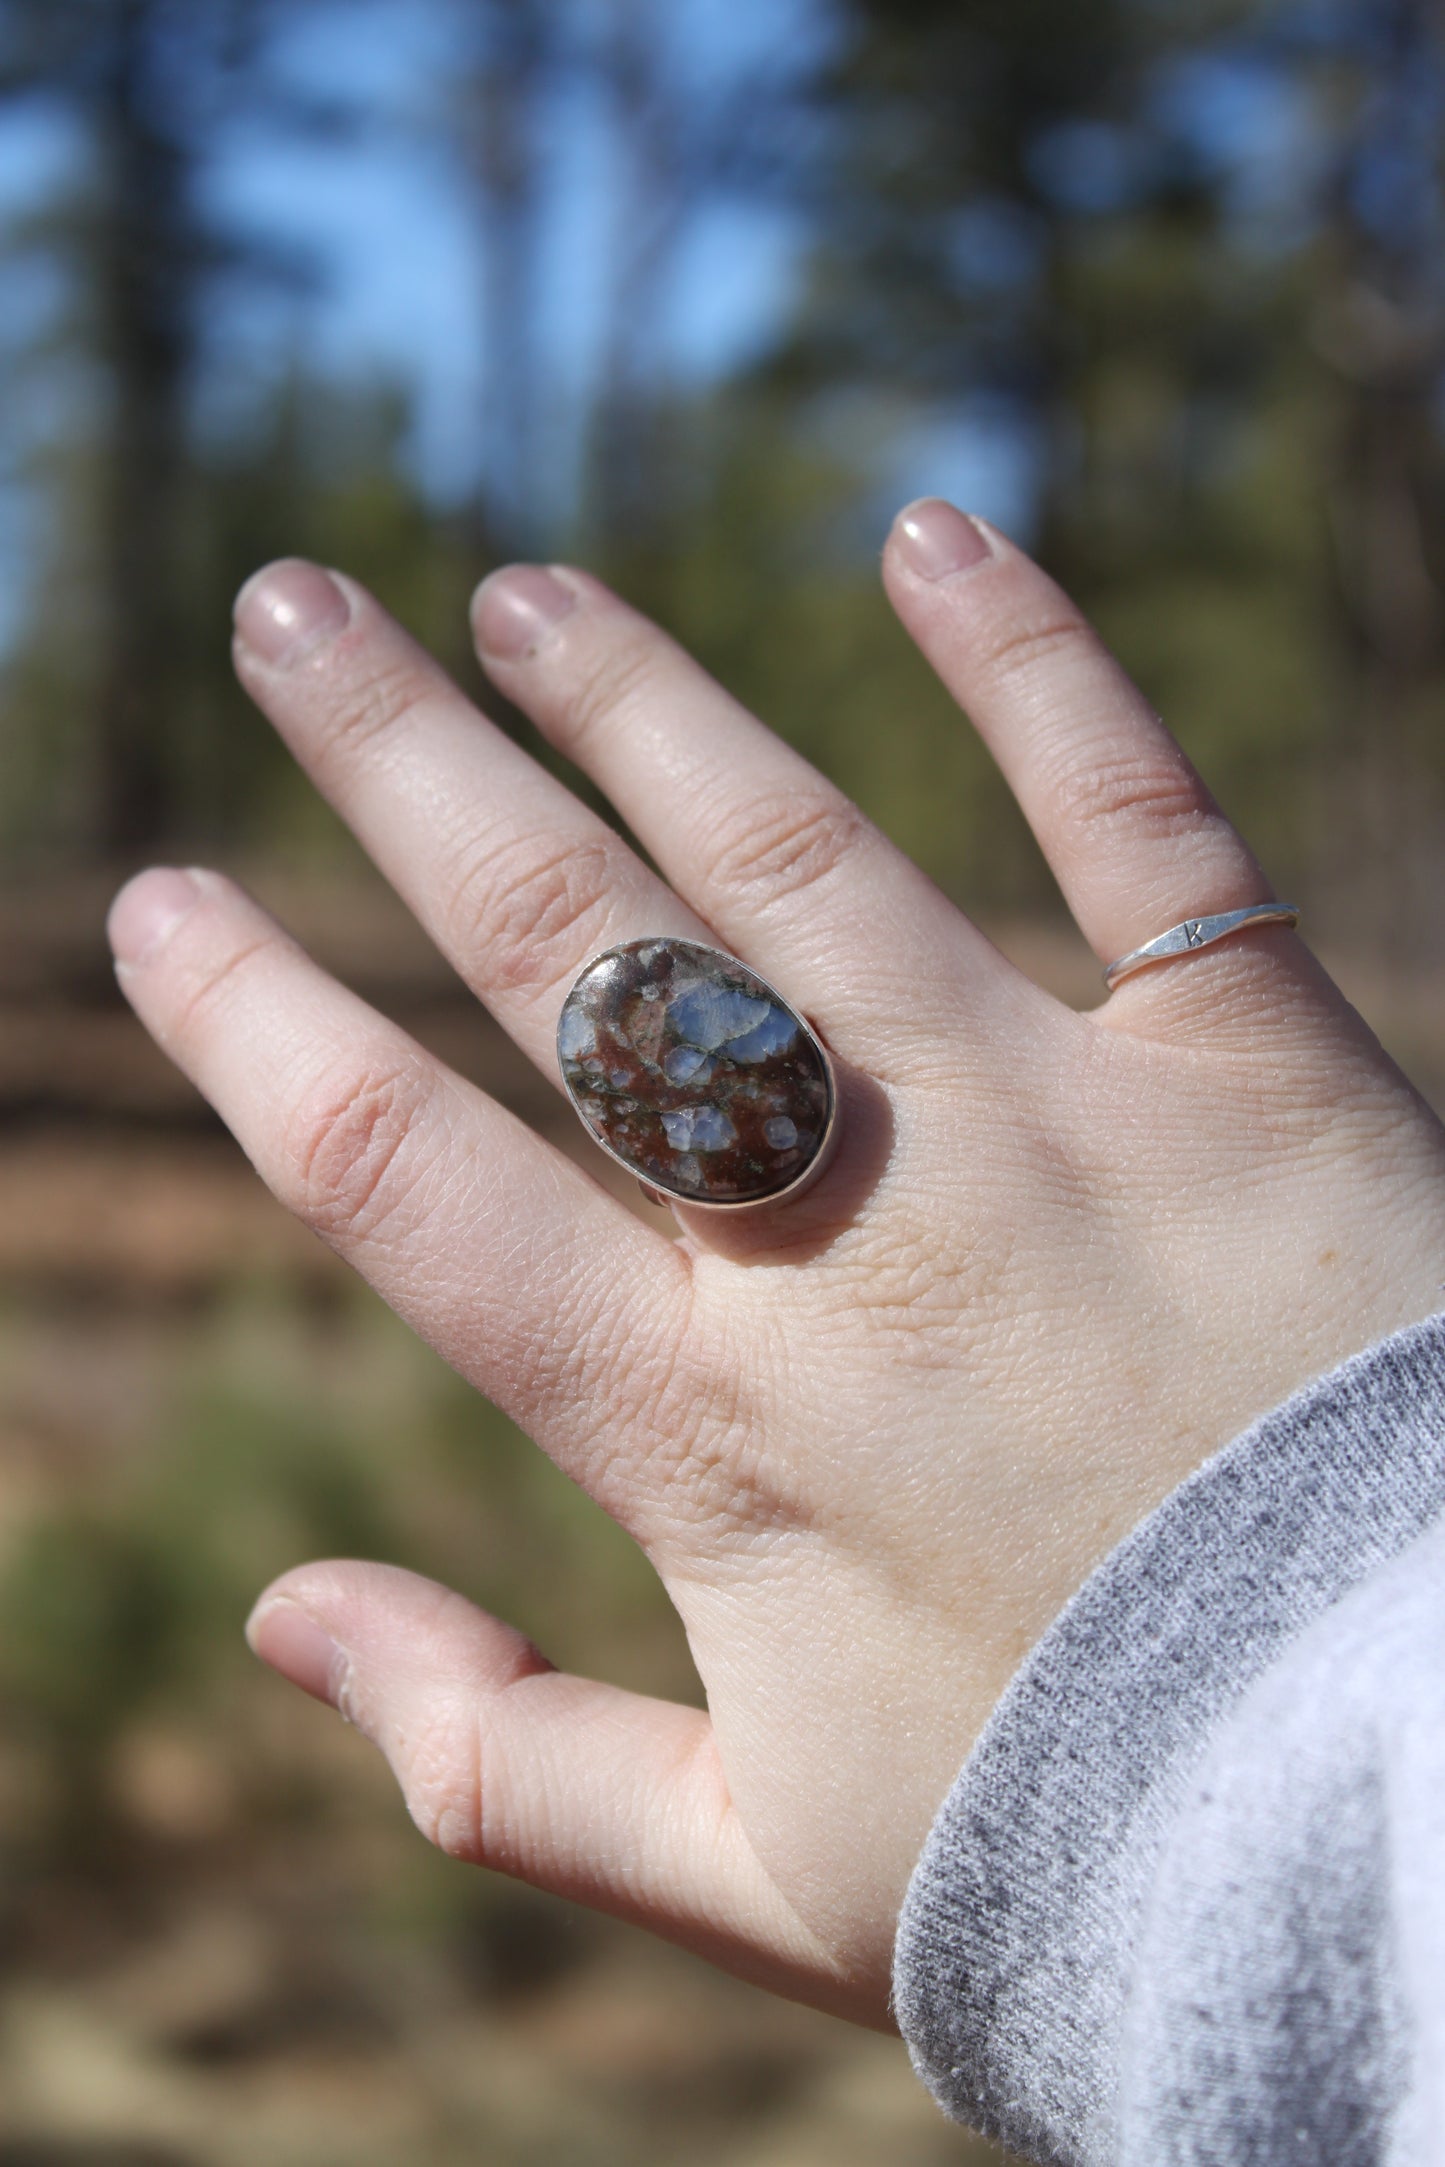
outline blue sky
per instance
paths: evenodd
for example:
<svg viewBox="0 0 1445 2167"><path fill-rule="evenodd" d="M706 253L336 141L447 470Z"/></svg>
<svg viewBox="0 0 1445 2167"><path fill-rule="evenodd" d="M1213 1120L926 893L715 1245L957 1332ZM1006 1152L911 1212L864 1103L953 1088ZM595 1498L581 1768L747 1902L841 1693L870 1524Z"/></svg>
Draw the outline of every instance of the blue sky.
<svg viewBox="0 0 1445 2167"><path fill-rule="evenodd" d="M241 363L236 376L261 388L291 355L342 384L401 383L411 394L415 419L410 454L417 476L440 502L470 491L486 456L488 334L479 248L454 166L430 122L449 69L456 19L443 0L342 0L283 22L274 57L282 82L325 92L367 116L357 140L304 143L279 120L234 128L214 141L207 187L220 222L300 246L323 272L314 294L264 299L248 288L244 304L214 314L210 336ZM547 242L537 269L554 427L546 448L555 470L540 481L555 502L573 467L607 316L615 144L596 105L580 92L549 117ZM809 238L798 214L778 202L720 201L692 225L669 291L655 364L659 377L694 386L725 374L767 349L794 303ZM695 74L715 85L762 67L781 77L808 68L832 33L830 0L651 0L680 82ZM1014 525L1027 516L1028 459L998 415L898 416L890 441L881 497L939 490ZM0 422L0 645L25 609L28 574L44 552L37 503L13 478L26 447L60 435L87 388L52 372L17 388L13 372ZM1212 74L1176 75L1162 85L1239 175L1256 213L1281 169L1281 146L1293 168L1303 141L1273 85L1218 66ZM0 226L39 207L78 170L79 148L56 113L21 104L0 116ZM65 298L42 259L0 265L0 352L25 343ZM1081 139L1059 147L1091 186L1107 176L1108 161Z"/></svg>
<svg viewBox="0 0 1445 2167"><path fill-rule="evenodd" d="M384 129L353 145L303 147L276 131L226 143L214 175L214 203L227 216L308 245L326 269L325 288L299 324L268 323L254 314L246 332L264 346L299 328L306 356L322 373L342 381L403 380L417 395L416 465L439 498L467 489L477 474L458 446L479 442L474 419L485 403L487 336L477 244L445 149L424 139L421 126L448 58L435 16L408 5L374 0L304 24L281 42L283 71L305 86L319 83L384 122ZM727 205L698 229L683 259L668 326L667 372L696 380L725 373L766 343L789 304L801 236L779 212ZM578 100L554 117L548 164L555 202L547 261L541 268L548 350L562 390L579 397L595 363L609 257L607 143L600 116ZM766 18L776 31L792 0L722 8L713 0L691 0L689 14L708 31L715 68L747 64ZM349 21L366 32L338 40L335 25Z"/></svg>
<svg viewBox="0 0 1445 2167"><path fill-rule="evenodd" d="M281 123L233 129L213 142L208 197L223 223L299 246L322 272L313 296L264 299L250 289L242 306L217 312L209 328L259 387L292 355L341 384L401 383L412 395L415 422L410 454L419 479L440 502L469 491L484 457L487 334L478 248L453 168L425 125L449 66L445 11L394 0L344 0L284 25L274 56L281 80L353 105L369 122L356 142L302 143ZM706 382L761 351L787 314L805 236L780 207L724 202L698 222L678 262L658 368L678 382ZM554 117L555 145L549 143L550 241L539 275L558 432L551 489L562 485L597 357L610 257L608 142L601 115L578 100ZM767 59L784 68L804 64L827 28L826 0L688 0L658 17L688 32L676 64L721 78ZM34 499L15 484L14 461L59 426L77 389L51 378L17 394L12 376L0 447L0 645L12 634L42 542ZM31 102L0 116L0 226L39 208L80 172L80 146L60 114ZM0 355L25 344L65 298L42 260L0 265Z"/></svg>

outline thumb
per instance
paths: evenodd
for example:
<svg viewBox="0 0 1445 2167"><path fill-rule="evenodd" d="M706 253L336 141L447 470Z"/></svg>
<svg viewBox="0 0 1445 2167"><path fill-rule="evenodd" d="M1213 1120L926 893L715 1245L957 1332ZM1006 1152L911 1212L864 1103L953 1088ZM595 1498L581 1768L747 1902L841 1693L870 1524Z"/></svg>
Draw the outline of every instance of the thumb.
<svg viewBox="0 0 1445 2167"><path fill-rule="evenodd" d="M397 1567L355 1560L298 1567L265 1590L246 1625L248 1641L261 1660L308 1692L334 1706L385 1754L421 1833L447 1853L640 1924L772 1989L846 2012L852 1997L838 1967L793 1913L758 1863L735 1812L706 1713L555 1670L523 1635L441 1585Z"/></svg>

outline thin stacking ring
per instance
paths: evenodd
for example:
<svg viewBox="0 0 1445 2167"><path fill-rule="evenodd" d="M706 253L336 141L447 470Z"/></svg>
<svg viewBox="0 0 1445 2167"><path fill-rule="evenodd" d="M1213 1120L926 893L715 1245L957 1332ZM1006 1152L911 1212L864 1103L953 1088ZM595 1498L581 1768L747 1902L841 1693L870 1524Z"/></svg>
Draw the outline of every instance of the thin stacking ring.
<svg viewBox="0 0 1445 2167"><path fill-rule="evenodd" d="M799 1192L822 1169L835 1129L836 1091L831 1061L819 1036L786 998L748 966L726 953L686 939L658 935L624 943L595 955L585 964L564 1000L556 1036L563 1085L591 1138L608 1156L635 1175L652 1200L729 1211L778 1202Z"/></svg>
<svg viewBox="0 0 1445 2167"><path fill-rule="evenodd" d="M1135 971L1152 964L1190 955L1246 928L1266 924L1297 925L1300 915L1298 908L1278 901L1222 913L1185 919L1108 966L1104 973L1105 984L1111 991L1118 982Z"/></svg>

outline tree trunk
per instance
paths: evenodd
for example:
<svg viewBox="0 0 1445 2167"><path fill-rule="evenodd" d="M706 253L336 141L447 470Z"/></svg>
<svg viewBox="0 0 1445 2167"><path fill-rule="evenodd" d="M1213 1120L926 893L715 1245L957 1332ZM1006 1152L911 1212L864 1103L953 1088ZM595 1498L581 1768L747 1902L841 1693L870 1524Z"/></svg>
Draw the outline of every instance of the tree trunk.
<svg viewBox="0 0 1445 2167"><path fill-rule="evenodd" d="M103 199L95 267L100 355L110 377L98 521L100 651L95 680L94 844L107 855L127 858L169 837L175 822L173 743L183 722L178 538L192 336L192 288L198 256L189 216L191 179L184 150L163 123L164 100L155 51L161 32L157 0L121 0L106 38L97 125Z"/></svg>

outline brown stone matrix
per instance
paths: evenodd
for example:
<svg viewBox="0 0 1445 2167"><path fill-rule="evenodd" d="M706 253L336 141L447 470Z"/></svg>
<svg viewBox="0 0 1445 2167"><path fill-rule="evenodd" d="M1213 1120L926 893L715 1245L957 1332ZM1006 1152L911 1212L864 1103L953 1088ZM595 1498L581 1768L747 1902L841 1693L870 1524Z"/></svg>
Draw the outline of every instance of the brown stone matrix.
<svg viewBox="0 0 1445 2167"><path fill-rule="evenodd" d="M654 938L625 944L596 958L571 989L558 1024L558 1053L567 1089L592 1135L646 1182L677 1197L724 1204L759 1200L794 1185L820 1149L832 1114L832 1088L824 1057L798 1013L736 959L687 940Z"/></svg>

